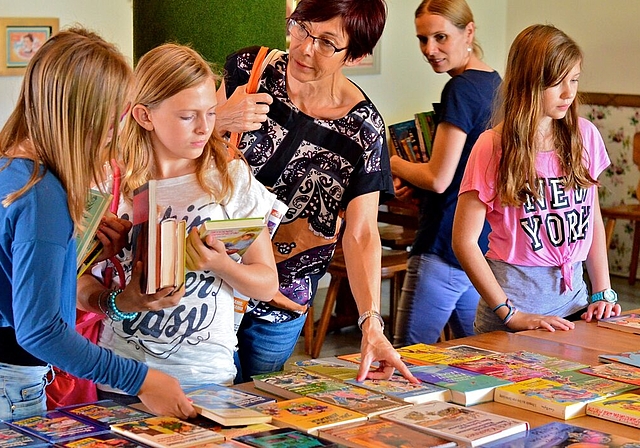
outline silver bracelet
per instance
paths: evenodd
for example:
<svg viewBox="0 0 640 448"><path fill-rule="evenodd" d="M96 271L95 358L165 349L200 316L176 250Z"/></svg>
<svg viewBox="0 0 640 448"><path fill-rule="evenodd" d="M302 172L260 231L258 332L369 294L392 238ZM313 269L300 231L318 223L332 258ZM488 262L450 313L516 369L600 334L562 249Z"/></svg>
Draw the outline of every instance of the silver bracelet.
<svg viewBox="0 0 640 448"><path fill-rule="evenodd" d="M383 332L385 326L384 321L380 313L374 310L368 310L361 314L358 319L357 324L361 331L362 330L362 326L365 320L371 317L374 317L378 319L381 325Z"/></svg>

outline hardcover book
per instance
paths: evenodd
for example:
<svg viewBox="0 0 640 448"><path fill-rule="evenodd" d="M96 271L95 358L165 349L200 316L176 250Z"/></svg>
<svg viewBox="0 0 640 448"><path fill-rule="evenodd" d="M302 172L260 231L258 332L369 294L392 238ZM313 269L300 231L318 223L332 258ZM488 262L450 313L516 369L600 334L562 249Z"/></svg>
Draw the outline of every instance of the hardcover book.
<svg viewBox="0 0 640 448"><path fill-rule="evenodd" d="M279 428L275 429L236 437L233 439L252 447L265 448L285 448L294 447L298 448L327 447L333 447L337 448L336 444L313 435L302 431L290 428Z"/></svg>
<svg viewBox="0 0 640 448"><path fill-rule="evenodd" d="M608 379L638 386L640 386L640 368L638 368L624 364L616 363L610 363L608 364L601 364L580 370L580 372Z"/></svg>
<svg viewBox="0 0 640 448"><path fill-rule="evenodd" d="M78 276L82 275L87 268L91 265L100 253L102 249L102 245L95 235L102 219L108 209L113 197L112 194L93 189L90 189L87 199L83 221L83 230L78 232L76 240L77 264Z"/></svg>
<svg viewBox="0 0 640 448"><path fill-rule="evenodd" d="M427 363L442 364L447 364L449 365L467 361L470 361L488 356L497 353L492 351L466 345L461 345L450 347L438 347L422 343L407 346L396 349L400 355L405 358L420 360Z"/></svg>
<svg viewBox="0 0 640 448"><path fill-rule="evenodd" d="M526 431L530 425L526 422L478 410L440 401L432 401L393 412L382 414L381 418L393 421L430 434L470 446L481 446L492 441Z"/></svg>
<svg viewBox="0 0 640 448"><path fill-rule="evenodd" d="M202 386L190 388L185 390L186 395L197 403L200 402L204 404L211 402L215 400L224 402L228 402L243 407L250 407L261 404L273 402L275 399L254 393L240 390L212 383Z"/></svg>
<svg viewBox="0 0 640 448"><path fill-rule="evenodd" d="M67 448L148 448L148 446L127 438L121 435L116 434L112 432L107 432L77 439L73 439L66 442L57 443L55 446Z"/></svg>
<svg viewBox="0 0 640 448"><path fill-rule="evenodd" d="M640 314L636 313L624 313L620 315L596 321L598 326L626 332L640 334Z"/></svg>
<svg viewBox="0 0 640 448"><path fill-rule="evenodd" d="M7 423L11 426L52 443L56 443L79 437L103 433L109 431L102 427L88 423L59 411L49 411L49 412L24 419L14 420Z"/></svg>
<svg viewBox="0 0 640 448"><path fill-rule="evenodd" d="M275 372L253 376L254 385L257 389L262 390L277 396L284 398L297 398L301 395L291 391L292 388L304 386L308 386L309 384L321 381L326 381L326 377L300 369L295 370Z"/></svg>
<svg viewBox="0 0 640 448"><path fill-rule="evenodd" d="M112 431L118 433L147 445L158 448L178 448L189 447L217 441L223 441L224 437L216 432L178 419L173 417L165 417L157 416L132 422L122 423L110 426Z"/></svg>
<svg viewBox="0 0 640 448"><path fill-rule="evenodd" d="M534 378L524 381L496 388L494 397L494 401L565 420L585 415L587 403L605 398L604 396L594 392L542 378Z"/></svg>
<svg viewBox="0 0 640 448"><path fill-rule="evenodd" d="M361 382L354 380L345 380L346 383L374 391L409 403L416 404L434 400L447 401L451 401L451 391L444 387L424 382L417 384L412 383L400 375L395 374L388 380L376 380L366 379Z"/></svg>
<svg viewBox="0 0 640 448"><path fill-rule="evenodd" d="M21 431L17 428L12 427L6 423L0 421L0 448L41 448L51 445L46 441L33 435Z"/></svg>
<svg viewBox="0 0 640 448"><path fill-rule="evenodd" d="M261 405L256 407L259 411L271 416L274 425L282 427L289 427L314 434L319 430L339 425L360 421L364 421L367 417L363 414L320 401L307 397L292 399L274 403Z"/></svg>
<svg viewBox="0 0 640 448"><path fill-rule="evenodd" d="M632 447L637 446L637 442L630 439L596 430L581 427L562 422L552 422L541 426L531 429L525 433L509 437L484 445L485 448L539 448L562 447L594 447L602 448L609 447L613 448Z"/></svg>
<svg viewBox="0 0 640 448"><path fill-rule="evenodd" d="M375 419L367 422L331 428L319 431L319 436L328 440L350 448L359 448L363 447L372 448L422 448L429 447L448 448L458 446L456 442L415 430L392 421Z"/></svg>
<svg viewBox="0 0 640 448"><path fill-rule="evenodd" d="M152 414L127 406L122 405L112 400L102 400L94 403L89 403L66 406L58 409L60 411L71 416L104 428L109 429L111 424L121 423L138 420L145 418L152 417Z"/></svg>
<svg viewBox="0 0 640 448"><path fill-rule="evenodd" d="M200 227L200 236L202 239L211 234L224 243L227 253L231 255L236 254L241 257L266 226L265 217L255 217L251 218L244 218L220 220L213 220L205 221Z"/></svg>
<svg viewBox="0 0 640 448"><path fill-rule="evenodd" d="M603 354L599 355L599 360L606 363L615 362L624 364L632 366L640 369L640 351L635 351L633 352L624 352L617 354Z"/></svg>
<svg viewBox="0 0 640 448"><path fill-rule="evenodd" d="M410 369L414 376L424 382L447 388L451 393L451 402L465 406L469 406L480 403L493 401L494 397L494 389L499 386L509 384L509 381L494 377L473 372L442 364L417 367Z"/></svg>
<svg viewBox="0 0 640 448"><path fill-rule="evenodd" d="M587 404L586 414L618 423L631 426L636 428L640 428L640 395L633 393L626 393Z"/></svg>

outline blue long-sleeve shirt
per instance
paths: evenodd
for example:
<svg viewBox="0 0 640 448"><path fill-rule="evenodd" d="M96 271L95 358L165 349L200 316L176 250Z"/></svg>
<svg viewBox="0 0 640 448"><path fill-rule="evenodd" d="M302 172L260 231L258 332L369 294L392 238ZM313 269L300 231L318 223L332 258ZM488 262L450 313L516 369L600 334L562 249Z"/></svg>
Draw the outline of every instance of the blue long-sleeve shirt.
<svg viewBox="0 0 640 448"><path fill-rule="evenodd" d="M147 367L142 363L117 356L108 350L91 343L75 331L76 297L76 247L73 224L68 209L66 193L58 179L49 170L35 186L6 208L0 205L0 327L13 327L19 345L32 356L79 377L88 378L97 383L107 384L133 395L138 393L147 372ZM0 172L0 200L25 185L33 170L33 161L15 158L11 164ZM0 168L8 160L0 157Z"/></svg>

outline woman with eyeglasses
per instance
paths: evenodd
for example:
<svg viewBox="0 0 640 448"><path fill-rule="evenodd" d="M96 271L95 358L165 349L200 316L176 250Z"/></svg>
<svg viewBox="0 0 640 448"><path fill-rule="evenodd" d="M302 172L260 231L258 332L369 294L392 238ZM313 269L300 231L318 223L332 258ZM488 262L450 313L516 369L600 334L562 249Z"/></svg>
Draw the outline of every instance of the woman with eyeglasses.
<svg viewBox="0 0 640 448"><path fill-rule="evenodd" d="M350 286L357 304L363 336L361 350L362 362L358 378L390 377L395 368L414 381L412 376L384 335L380 307L380 268L381 248L377 225L377 205L393 195L383 118L361 89L343 75L342 68L355 65L372 52L383 30L386 18L385 0L301 0L289 18L288 27L291 40L289 52L276 55L263 71L258 93L248 95L245 88L258 48L247 48L233 54L227 59L224 86L219 91L216 129L221 132L244 132L239 146L258 180L270 188L289 207L272 241L278 269L280 290L271 302L258 304L245 314L238 335L239 374L236 381L249 381L252 375L281 370L293 351L304 324L308 306L312 303L319 280L325 273L341 237ZM373 361L381 362L377 372L368 372Z"/></svg>

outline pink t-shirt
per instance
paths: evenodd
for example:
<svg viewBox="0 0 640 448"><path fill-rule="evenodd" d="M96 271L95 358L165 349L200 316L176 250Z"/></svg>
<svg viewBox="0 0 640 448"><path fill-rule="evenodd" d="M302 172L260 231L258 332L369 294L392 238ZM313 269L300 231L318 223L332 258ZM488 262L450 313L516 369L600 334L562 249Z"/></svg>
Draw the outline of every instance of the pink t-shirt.
<svg viewBox="0 0 640 448"><path fill-rule="evenodd" d="M501 136L492 129L481 134L471 153L460 189L460 194L469 191L477 191L480 199L487 207L487 220L491 228L487 257L520 266L560 266L567 287L571 289L572 263L586 260L593 238L593 206L597 197L597 186L565 190L562 183L563 177L555 151L539 153L536 160L536 169L541 180L543 196L539 202L532 198L520 207L502 207L495 191L496 172L501 152ZM585 150L584 160L592 177L596 179L610 163L602 137L596 127L586 119L580 118L579 125Z"/></svg>

